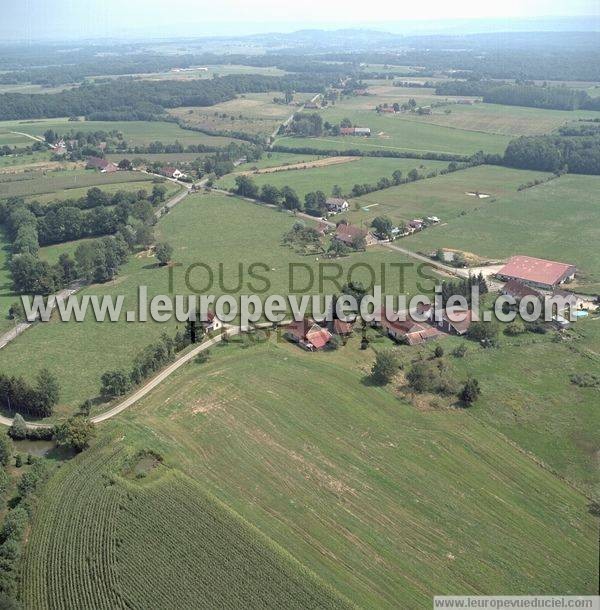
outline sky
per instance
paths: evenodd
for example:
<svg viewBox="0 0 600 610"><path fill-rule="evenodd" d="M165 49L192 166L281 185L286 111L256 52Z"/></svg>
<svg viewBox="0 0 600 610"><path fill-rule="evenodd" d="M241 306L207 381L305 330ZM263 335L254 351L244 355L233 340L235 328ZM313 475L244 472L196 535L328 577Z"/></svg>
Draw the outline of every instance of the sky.
<svg viewBox="0 0 600 610"><path fill-rule="evenodd" d="M373 27L401 33L427 29L428 20L463 19L494 19L574 16L585 15L600 16L600 2L596 0L505 0L498 2L475 0L429 0L425 2L401 2L397 0L379 0L375 4L349 0L303 0L299 2L288 0L133 0L0 0L0 37L6 39L30 39L119 37L148 35L165 37L240 34L295 30L304 28ZM593 29L597 29L600 22L595 18ZM410 23L421 20L425 23Z"/></svg>

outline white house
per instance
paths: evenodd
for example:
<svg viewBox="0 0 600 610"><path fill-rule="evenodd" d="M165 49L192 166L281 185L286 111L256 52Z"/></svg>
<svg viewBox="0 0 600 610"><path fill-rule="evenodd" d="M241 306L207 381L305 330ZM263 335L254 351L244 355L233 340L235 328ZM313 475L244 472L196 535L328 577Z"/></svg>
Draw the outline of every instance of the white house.
<svg viewBox="0 0 600 610"><path fill-rule="evenodd" d="M331 197L326 199L326 207L329 212L334 213L338 213L343 212L348 210L349 206L348 201L342 198L337 198Z"/></svg>

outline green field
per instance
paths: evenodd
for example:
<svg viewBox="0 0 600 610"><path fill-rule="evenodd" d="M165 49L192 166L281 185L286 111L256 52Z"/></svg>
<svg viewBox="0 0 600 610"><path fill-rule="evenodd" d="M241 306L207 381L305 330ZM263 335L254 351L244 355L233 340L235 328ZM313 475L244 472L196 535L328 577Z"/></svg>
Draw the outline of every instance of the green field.
<svg viewBox="0 0 600 610"><path fill-rule="evenodd" d="M600 186L600 178L596 176L565 175L548 183L503 197L494 203L484 203L483 199L471 213L454 219L446 225L432 228L404 239L401 244L410 249L428 251L440 247L455 248L491 258L504 258L516 254L522 254L572 263L580 270L578 285L598 291L600 284L600 253L594 246L600 234L600 212L597 202L597 193Z"/></svg>
<svg viewBox="0 0 600 610"><path fill-rule="evenodd" d="M294 608L344 608L350 605L287 553L213 497L189 477L163 465L154 466L143 479L128 476L128 459L139 464L144 462L129 454L118 444L101 447L62 467L49 486L31 538L23 572L23 600L27 607L46 608L70 607L89 608L169 608L198 607L199 600L214 607L249 608L279 607Z"/></svg>
<svg viewBox="0 0 600 610"><path fill-rule="evenodd" d="M9 170L11 169L33 164L47 162L50 160L50 152L44 152L35 152L27 154L11 155L0 156L0 170L4 170L0 174L0 178Z"/></svg>
<svg viewBox="0 0 600 610"><path fill-rule="evenodd" d="M381 116L374 111L364 110L354 111L343 109L341 104L319 111L325 122L336 123L347 117L356 125L371 128L371 137L340 136L336 137L328 136L311 138L291 137L278 137L275 142L278 145L292 147L308 147L326 150L345 150L356 149L367 151L378 149L394 151L419 152L428 152L469 155L481 150L488 153L503 153L511 138L507 136L439 126L401 118L401 115Z"/></svg>
<svg viewBox="0 0 600 610"><path fill-rule="evenodd" d="M196 488L182 476L153 474L132 484L117 475L102 476L114 461L101 445L62 468L39 505L23 576L23 599L34 607L94 606L98 595L117 608L116 593L126 591L135 599L145 600L140 583L152 579L154 599L180 600L184 590L195 592L200 575L188 576L189 564L203 561L203 536L185 535L190 526L201 532L212 507L206 507L204 491L214 495L359 607L396 608L430 608L433 594L492 594L498 592L592 594L597 583L597 524L587 510L587 499L518 449L472 411L418 408L398 399L393 390L373 387L361 382L373 352L360 352L355 340L350 348L312 355L284 342L214 348L209 363L187 365L142 401L100 430L103 437L111 440L114 453L125 438L129 447L151 448L165 455L165 469L171 465L198 483ZM179 542L167 580L160 566L165 556L165 539ZM217 544L216 556L225 551Z"/></svg>
<svg viewBox="0 0 600 610"><path fill-rule="evenodd" d="M600 112L594 111L571 111L551 110L481 103L471 105L461 105L455 104L433 109L432 115L405 114L401 117L428 124L432 124L460 129L512 136L527 135L537 135L551 132L563 125L581 119L591 119L600 117ZM450 114L446 114L445 110L450 110Z"/></svg>
<svg viewBox="0 0 600 610"><path fill-rule="evenodd" d="M267 152L262 155L261 159L238 165L235 171L249 171L249 170L280 166L310 161L322 158L322 157L315 155L306 155L289 153Z"/></svg>
<svg viewBox="0 0 600 610"><path fill-rule="evenodd" d="M369 223L375 216L387 215L395 221L400 222L431 215L437 215L443 223L483 208L495 205L499 206L505 196L514 196L520 185L548 175L540 172L517 170L495 166L484 165L457 171L452 173L375 192L353 199L352 203L361 205L361 209L356 211L352 205L348 216L352 221ZM488 198L482 199L467 193L478 192L492 195ZM403 240L402 245L409 243Z"/></svg>
<svg viewBox="0 0 600 610"><path fill-rule="evenodd" d="M177 124L167 122L151 121L128 121L122 122L114 121L84 121L72 122L65 118L21 121L6 121L0 122L0 145L4 144L3 137L11 137L10 131L17 131L42 137L46 130L51 129L61 134L67 134L72 131L79 132L112 131L116 130L122 133L126 141L131 145L146 145L154 141L160 141L166 144L178 141L184 146L192 144L199 144L215 146L227 146L233 139L231 138L212 136L180 128ZM30 139L19 136L27 142L31 143Z"/></svg>
<svg viewBox="0 0 600 610"><path fill-rule="evenodd" d="M12 175L0 175L0 186L2 197L11 197L15 196L28 197L45 195L47 197L35 197L41 201L51 200L57 198L79 197L83 191L93 186L117 189L139 188L140 183L146 183L146 189L154 177L139 172L127 171L121 171L107 174L92 170L79 169L81 170L68 170L34 171Z"/></svg>
<svg viewBox="0 0 600 610"><path fill-rule="evenodd" d="M418 169L421 174L433 170L446 168L448 163L428 160L424 161L408 159L370 158L352 158L348 162L317 168L280 171L272 173L252 175L251 177L257 185L270 184L279 188L286 186L292 187L303 200L305 193L320 190L329 196L334 185L339 185L348 197L354 184L376 184L379 178L386 177L391 180L392 174L395 170L400 170L405 177L411 169ZM235 175L230 174L223 177L217 184L222 188L231 189L235 184Z"/></svg>
<svg viewBox="0 0 600 610"><path fill-rule="evenodd" d="M189 278L192 288L205 294L248 293L247 283L253 280L246 274L250 263L265 263L269 272L260 272L271 283L268 294L285 294L301 291L309 276L305 268L296 268L293 277L294 283L290 285L289 266L292 262L309 266L314 271L315 283L308 292L313 294L337 291L348 278L348 270L355 262L365 263L373 267L376 279L390 294L415 293L418 279L416 266L407 267L403 276L396 270L388 270L386 282L381 282L381 264L407 262L402 255L380 248L372 248L364 253L356 253L340 260L344 274L336 288L332 282L324 281L322 290L317 282L321 263L317 257L300 255L281 245L281 237L294 223L294 216L225 196L199 194L188 197L160 220L156 231L158 240L167 241L174 246L173 260L184 265L173 272L175 294L190 294L184 283L186 266L200 262L207 264L214 270L214 285L206 289L206 275L200 270L191 270ZM0 351L0 370L32 376L41 368L48 367L61 379L62 393L57 415L63 415L73 410L83 399L98 395L100 375L107 370L122 367L129 368L135 355L164 331L175 334L175 321L167 323L97 323L90 314L83 323L54 321L37 325ZM144 254L131 257L114 282L88 287L80 294L125 295L124 310L135 309L138 286L147 285L149 296L169 294L168 269L156 267L155 259ZM355 269L350 278L368 285L372 278L367 268ZM223 287L219 286L219 264L223 264ZM242 286L238 286L241 263L244 273ZM423 281L424 289L432 290L432 282ZM55 256L58 251L55 247L47 256ZM252 285L262 286L264 282L255 280ZM33 352L37 353L35 361L30 360Z"/></svg>

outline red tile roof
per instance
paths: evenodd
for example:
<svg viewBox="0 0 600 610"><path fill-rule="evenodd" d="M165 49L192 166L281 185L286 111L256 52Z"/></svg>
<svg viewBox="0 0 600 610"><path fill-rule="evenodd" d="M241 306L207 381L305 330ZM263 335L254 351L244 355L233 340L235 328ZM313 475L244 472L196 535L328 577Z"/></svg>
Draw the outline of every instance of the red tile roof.
<svg viewBox="0 0 600 610"><path fill-rule="evenodd" d="M541 296L539 292L522 283L521 281L514 279L510 279L504 286L502 290L503 294L509 295L517 299L521 299L527 296L534 296L539 297Z"/></svg>
<svg viewBox="0 0 600 610"><path fill-rule="evenodd" d="M518 255L510 258L506 265L499 270L498 275L546 285L555 285L559 283L569 276L575 273L576 269L574 265L553 261L546 260L522 255Z"/></svg>
<svg viewBox="0 0 600 610"><path fill-rule="evenodd" d="M366 231L357 226L348 224L341 223L336 227L335 236L336 238L345 243L352 244L355 239L362 237L366 237L367 233Z"/></svg>
<svg viewBox="0 0 600 610"><path fill-rule="evenodd" d="M334 332L338 334L350 334L353 329L353 324L349 322L346 322L335 318L333 325Z"/></svg>

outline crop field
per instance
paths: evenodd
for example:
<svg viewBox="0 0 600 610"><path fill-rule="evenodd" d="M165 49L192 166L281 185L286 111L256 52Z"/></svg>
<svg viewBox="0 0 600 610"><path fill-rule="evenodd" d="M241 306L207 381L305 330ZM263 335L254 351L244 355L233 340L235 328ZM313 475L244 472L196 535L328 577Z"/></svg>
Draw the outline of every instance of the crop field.
<svg viewBox="0 0 600 610"><path fill-rule="evenodd" d="M155 141L160 141L166 144L178 141L184 146L192 144L199 144L215 146L226 146L231 142L232 138L212 136L188 130L184 130L174 123L154 121L82 121L72 122L65 118L21 121L6 121L0 122L0 146L5 143L2 139L5 134L10 137L9 131L17 131L41 137L47 129L52 129L61 134L67 134L71 132L119 131L130 145L146 145ZM26 142L31 143L31 139L25 138Z"/></svg>
<svg viewBox="0 0 600 610"><path fill-rule="evenodd" d="M362 381L374 354L360 351L356 338L348 347L332 352L309 354L288 343L245 343L213 348L208 364L189 364L123 415L120 423L108 427L136 443L150 442L204 487L278 543L321 578L362 607L429 607L431 594L489 594L512 587L521 592L593 592L597 577L595 523L587 511L587 499L539 465L470 411L414 407L406 403L393 390L370 386ZM298 379L311 380L307 383L289 382Z"/></svg>
<svg viewBox="0 0 600 610"><path fill-rule="evenodd" d="M326 150L345 150L356 149L367 151L378 149L394 151L419 152L429 152L470 155L480 150L489 153L503 153L511 138L508 136L440 126L417 121L407 120L400 115L379 115L373 110L345 110L340 103L318 112L324 120L334 124L347 117L355 124L362 127L370 127L372 136L368 137L346 136L327 136L306 138L289 136L277 138L276 145L295 147L308 147Z"/></svg>
<svg viewBox="0 0 600 610"><path fill-rule="evenodd" d="M392 173L396 170L401 170L404 176L412 169L418 169L422 173L436 169L446 168L448 163L428 160L424 161L409 159L371 158L350 157L347 162L318 168L287 170L270 173L250 175L252 179L260 186L270 184L280 188L287 185L295 189L302 200L306 193L317 190L321 190L329 196L334 185L339 185L345 194L349 194L354 184L375 183L382 177L386 177L391 180ZM223 177L218 184L223 188L234 187L235 177L232 173Z"/></svg>
<svg viewBox="0 0 600 610"><path fill-rule="evenodd" d="M248 171L256 169L262 169L295 164L317 160L325 157L314 155L308 155L288 153L272 152L268 152L263 155L261 159L242 164L237 167L235 171Z"/></svg>
<svg viewBox="0 0 600 610"><path fill-rule="evenodd" d="M117 163L125 157L132 161L138 158L146 160L149 162L161 162L175 164L180 162L184 163L191 162L204 157L209 153L144 153L139 155L131 154L115 153L117 154L107 154L106 158L111 161Z"/></svg>
<svg viewBox="0 0 600 610"><path fill-rule="evenodd" d="M548 175L541 172L528 171L485 165L457 171L452 173L375 192L353 199L348 217L351 221L369 223L374 217L386 215L396 222L406 222L412 219L432 215L438 216L444 224L452 219L470 214L477 210L491 206L502 206L504 197L515 195L519 185ZM490 196L482 199L468 193L477 192ZM412 243L412 236L410 241L402 240L402 246ZM356 210L354 204L360 204L360 209ZM433 229L427 229L424 234Z"/></svg>
<svg viewBox="0 0 600 610"><path fill-rule="evenodd" d="M410 249L427 251L440 247L448 247L475 253L484 257L503 258L516 254L522 254L572 263L578 266L580 274L576 281L579 287L598 292L600 287L600 251L591 245L596 243L600 234L600 211L597 204L597 193L600 186L600 178L596 176L564 175L557 179L530 189L508 195L494 203L484 203L483 199L472 212L454 219L446 225L432 228L404 239L401 244Z"/></svg>
<svg viewBox="0 0 600 610"><path fill-rule="evenodd" d="M536 135L549 133L561 126L580 119L591 119L600 117L600 112L594 111L572 111L550 110L481 103L471 105L462 105L456 104L434 108L431 115L406 114L401 117L406 120L411 120L453 128L513 136L527 135ZM450 109L449 115L445 112Z"/></svg>
<svg viewBox="0 0 600 610"><path fill-rule="evenodd" d="M138 172L128 171L122 171L106 174L91 170L79 169L81 170L35 171L14 175L0 175L0 190L2 197L20 196L25 197L43 195L48 195L50 199L80 195L69 195L70 190L79 191L95 186L102 188L112 185L118 190L130 188L127 183L148 183L151 187L152 176Z"/></svg>
<svg viewBox="0 0 600 610"><path fill-rule="evenodd" d="M380 84L383 82L378 80L369 85L367 89L368 95L350 96L344 96L335 104L334 108L347 111L364 110L373 111L377 105L386 103L390 105L397 102L401 105L409 101L409 99L414 98L418 105L428 105L435 101L439 101L435 94L435 89L423 87L397 87L390 84Z"/></svg>
<svg viewBox="0 0 600 610"><path fill-rule="evenodd" d="M183 266L173 268L174 294L190 294L192 289L204 294L248 294L248 282L261 289L265 282L248 277L248 266L252 263L263 263L268 271L257 270L270 284L268 294L308 293L312 294L337 292L348 279L371 284L371 273L363 266L348 272L354 262L373 267L375 282L390 294L415 293L419 281L423 290L432 290L433 282L420 279L416 265L407 265L403 272L388 268L391 263L408 263L403 256L381 248L371 248L366 252L352 254L339 260L341 276L337 283L325 280L319 285L320 270L326 271L318 257L298 254L281 244L281 239L294 223L294 216L219 194L196 194L188 197L160 220L156 228L157 240L170 242L174 248L173 260ZM148 296L169 294L169 269L157 266L153 256L141 253L132 256L113 282L86 288L80 295L124 295L123 319L117 323L97 323L90 313L84 322L62 322L57 319L36 325L0 352L0 370L33 377L40 368L47 367L59 376L62 390L57 416L71 412L81 401L98 394L100 376L107 370L123 367L129 368L135 355L164 332L174 335L176 323L126 323L124 311L136 309L138 285L148 286ZM207 275L200 269L191 269L189 276L190 288L184 284L187 267L200 261L214 270L213 283L207 286ZM385 283L381 279L381 265L388 265ZM312 272L315 282L304 292ZM297 265L290 274L290 262ZM424 271L431 278L432 269ZM35 361L31 360L31 353L36 353ZM44 350L36 349L43 344Z"/></svg>
<svg viewBox="0 0 600 610"><path fill-rule="evenodd" d="M75 165L67 161L61 162L55 162L50 160L50 151L41 151L27 154L10 155L0 156L0 175L19 173L33 169L40 168Z"/></svg>
<svg viewBox="0 0 600 610"><path fill-rule="evenodd" d="M199 598L208 601L215 607L236 607L343 608L351 605L279 547L206 492L195 482L179 472L158 463L144 478L129 479L123 469L127 458L123 445L118 444L99 448L64 466L50 484L30 541L23 571L23 600L28 607L45 608L179 608L196 606Z"/></svg>
<svg viewBox="0 0 600 610"><path fill-rule="evenodd" d="M171 114L181 119L187 124L208 130L227 131L238 131L253 134L269 135L275 131L283 121L291 115L295 109L287 105L274 103L273 98L282 96L281 92L274 91L263 93L250 93L238 96L237 98L208 107L182 107L171 110ZM315 95L311 93L296 94L295 98L300 101L308 101Z"/></svg>

